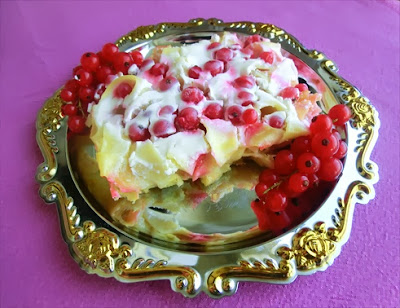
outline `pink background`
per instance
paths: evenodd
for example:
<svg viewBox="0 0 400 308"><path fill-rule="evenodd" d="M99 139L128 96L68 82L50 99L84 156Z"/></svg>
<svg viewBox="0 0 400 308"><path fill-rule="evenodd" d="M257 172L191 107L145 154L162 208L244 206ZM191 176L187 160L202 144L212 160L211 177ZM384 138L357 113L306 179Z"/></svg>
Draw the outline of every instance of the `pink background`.
<svg viewBox="0 0 400 308"><path fill-rule="evenodd" d="M104 2L88 1L4 1L0 2L0 103L1 127L0 240L0 307L71 307L136 306L152 307L179 306L209 307L220 306L290 306L295 307L318 306L376 306L393 307L399 304L399 50L399 1L279 1L254 2L250 1L169 2L165 1ZM70 256L61 235L55 206L45 204L38 195L38 185L34 180L35 171L42 158L35 141L35 118L44 101L70 77L72 67L76 66L81 54L86 51L98 51L104 42L112 41L138 26L168 21L185 21L197 17L217 17L227 21L247 20L274 23L295 36L309 48L321 50L339 66L341 75L359 88L379 110L382 125L378 142L371 158L379 164L381 181L376 185L376 199L365 206L356 207L351 239L343 248L341 255L327 271L308 277L299 277L293 284L284 286L255 283L241 283L237 295L216 301L202 294L194 299L187 299L172 291L167 281L124 284L111 279L105 279L84 273Z"/></svg>

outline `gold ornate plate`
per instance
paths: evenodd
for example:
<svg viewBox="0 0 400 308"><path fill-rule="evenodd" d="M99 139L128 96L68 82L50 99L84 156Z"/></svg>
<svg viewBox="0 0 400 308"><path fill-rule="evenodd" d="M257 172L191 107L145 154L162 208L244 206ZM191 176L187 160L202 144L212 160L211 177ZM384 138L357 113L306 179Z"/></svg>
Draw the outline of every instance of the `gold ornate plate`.
<svg viewBox="0 0 400 308"><path fill-rule="evenodd" d="M326 199L313 213L300 224L278 237L271 237L271 233L258 231L246 232L250 224L256 225L256 221L240 221L241 229L236 234L232 228L230 241L210 243L206 246L196 243L177 243L141 232L126 229L104 213L90 193L90 184L82 182L73 150L75 143L67 138L66 120L61 113L62 102L57 91L45 104L38 114L37 123L37 140L45 161L39 166L36 177L41 186L40 193L45 202L57 204L63 235L71 254L84 270L105 277L113 277L124 282L166 279L170 280L172 289L188 297L194 297L202 291L215 298L233 294L237 291L239 281L253 281L290 284L298 275L307 275L326 269L340 253L341 248L349 238L355 203L366 203L375 197L373 185L378 181L378 166L369 158L376 141L380 124L377 112L367 99L353 86L337 75L337 66L320 52L306 49L292 36L274 25L248 22L225 22L215 19L197 19L184 23L164 23L152 26L139 27L116 42L123 51L138 48L151 50L156 45L193 42L218 32L229 31L247 35L258 34L280 44L303 69L305 79L323 95L322 103L325 110L339 103L345 104L351 108L353 115L344 132L349 150L345 160L343 174ZM234 223L228 220L224 226L214 225L216 231Z"/></svg>

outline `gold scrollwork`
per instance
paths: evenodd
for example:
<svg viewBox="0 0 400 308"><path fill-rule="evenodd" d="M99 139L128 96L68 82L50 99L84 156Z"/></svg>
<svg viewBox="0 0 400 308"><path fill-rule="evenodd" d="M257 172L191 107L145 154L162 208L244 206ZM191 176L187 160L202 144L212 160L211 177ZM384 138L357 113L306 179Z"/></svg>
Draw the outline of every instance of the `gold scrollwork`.
<svg viewBox="0 0 400 308"><path fill-rule="evenodd" d="M292 277L294 273L292 265L286 260L282 260L277 267L271 260L267 259L263 263L259 261L255 261L251 263L247 261L240 261L239 265L222 267L215 270L209 275L207 282L209 293L217 297L235 293L238 285L238 281L243 280L254 280L261 281L259 280L272 281L285 281Z"/></svg>
<svg viewBox="0 0 400 308"><path fill-rule="evenodd" d="M57 170L57 161L55 155L59 150L57 146L53 132L58 130L61 126L61 122L62 116L61 111L62 101L57 92L54 96L48 99L38 115L37 124L37 141L44 157L44 162L38 168L36 179L40 182L46 182L52 179Z"/></svg>

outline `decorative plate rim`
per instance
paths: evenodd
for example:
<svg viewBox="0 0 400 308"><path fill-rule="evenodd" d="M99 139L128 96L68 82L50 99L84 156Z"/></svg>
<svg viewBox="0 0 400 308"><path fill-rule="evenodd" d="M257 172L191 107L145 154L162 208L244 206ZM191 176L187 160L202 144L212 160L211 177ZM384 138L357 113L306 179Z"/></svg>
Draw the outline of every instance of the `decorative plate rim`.
<svg viewBox="0 0 400 308"><path fill-rule="evenodd" d="M246 34L258 34L281 44L284 48L307 64L325 81L337 102L345 104L352 110L353 116L347 127L349 149L353 150L347 159L343 174L329 198L314 214L298 226L279 237L255 247L234 251L228 256L215 253L205 254L173 251L146 245L126 236L98 217L87 205L75 186L68 168L60 168L68 160L65 122L61 112L62 101L58 91L47 101L39 112L36 123L36 139L45 160L37 169L36 179L40 184L40 195L48 203L57 203L63 237L73 257L85 271L104 277L113 277L120 281L131 282L166 279L170 280L172 289L188 297L193 297L203 291L214 299L233 294L237 291L239 281L254 281L285 284L292 282L298 275L307 275L326 269L340 253L341 248L349 239L355 202L365 204L375 197L374 185L379 180L378 166L370 160L370 154L377 140L380 123L377 111L360 91L338 75L336 65L323 54L315 50L308 50L295 38L283 30L271 24L247 22L224 22L218 19L193 19L186 23L165 23L139 27L119 39L116 43L125 50L151 39L177 33L234 31Z"/></svg>

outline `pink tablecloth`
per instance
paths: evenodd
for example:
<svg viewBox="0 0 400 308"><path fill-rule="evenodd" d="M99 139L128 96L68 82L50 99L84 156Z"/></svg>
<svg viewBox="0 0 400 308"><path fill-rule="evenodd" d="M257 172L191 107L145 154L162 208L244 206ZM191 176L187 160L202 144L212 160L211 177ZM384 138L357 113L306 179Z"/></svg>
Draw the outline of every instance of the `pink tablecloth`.
<svg viewBox="0 0 400 308"><path fill-rule="evenodd" d="M200 307L223 306L287 306L298 307L329 306L376 306L391 307L399 304L399 54L399 2L395 1L266 1L262 2L248 1L170 1L113 1L4 1L0 2L0 102L1 127L0 228L1 232L0 251L0 307L123 307L127 305L134 307L196 306ZM59 231L59 223L54 205L47 205L37 196L38 185L34 180L35 171L42 158L35 141L35 117L44 101L67 79L84 51L99 49L106 41L112 41L137 26L167 21L185 21L196 17L217 17L227 21L246 20L274 23L294 35L309 48L321 50L339 66L341 75L360 88L379 111L382 125L378 142L371 158L379 164L381 180L376 187L377 198L366 206L356 206L351 240L343 247L341 255L328 270L309 277L299 277L293 284L284 286L255 283L241 283L237 295L216 302L203 294L194 299L186 299L172 291L167 281L123 284L111 279L104 279L84 273L70 256Z"/></svg>

